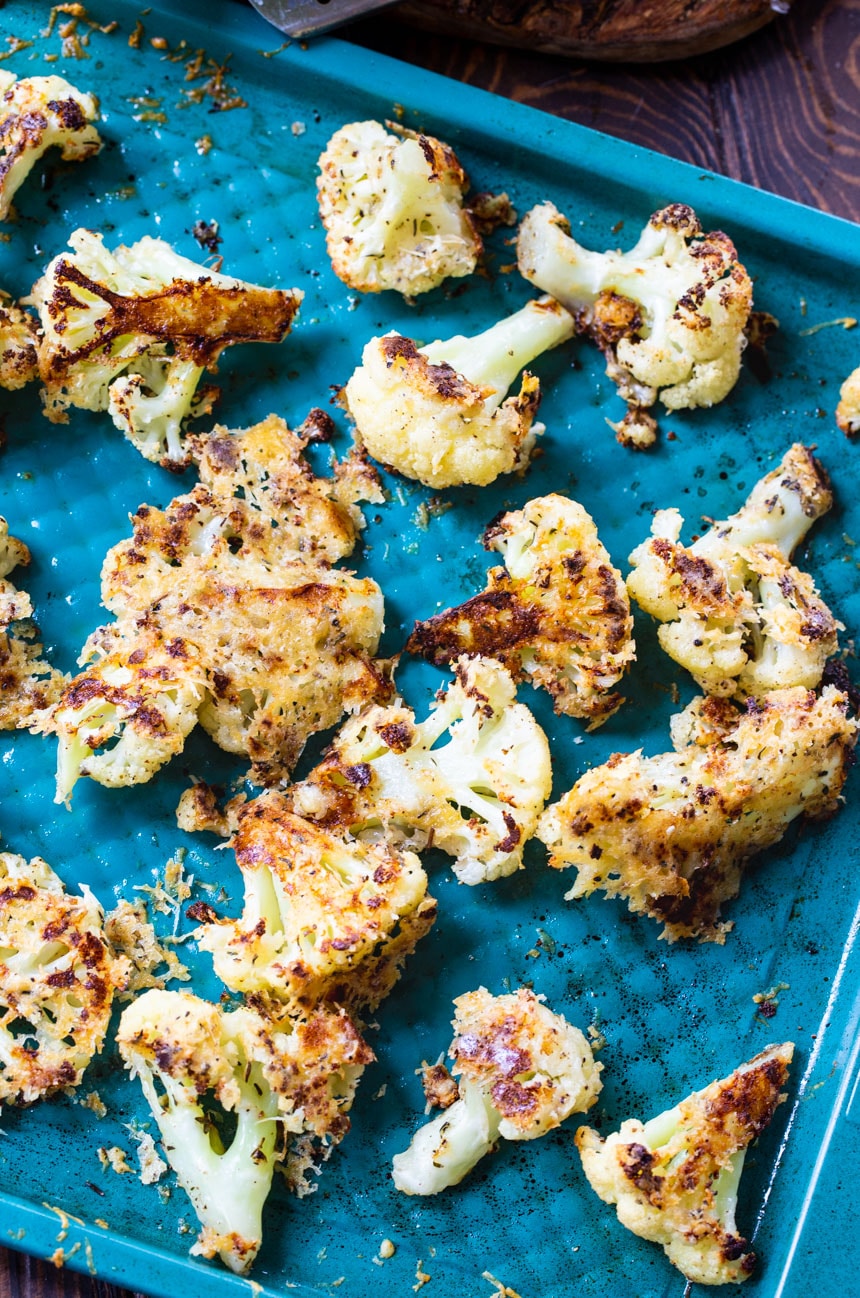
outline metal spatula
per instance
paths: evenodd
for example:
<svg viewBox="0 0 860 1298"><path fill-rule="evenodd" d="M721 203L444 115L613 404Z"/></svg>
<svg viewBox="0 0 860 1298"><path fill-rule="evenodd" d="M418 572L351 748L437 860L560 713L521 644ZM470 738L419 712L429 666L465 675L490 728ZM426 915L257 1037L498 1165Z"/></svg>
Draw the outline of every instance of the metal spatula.
<svg viewBox="0 0 860 1298"><path fill-rule="evenodd" d="M302 37L326 32L361 15L391 4L394 0L249 0L265 19L287 35L294 37Z"/></svg>

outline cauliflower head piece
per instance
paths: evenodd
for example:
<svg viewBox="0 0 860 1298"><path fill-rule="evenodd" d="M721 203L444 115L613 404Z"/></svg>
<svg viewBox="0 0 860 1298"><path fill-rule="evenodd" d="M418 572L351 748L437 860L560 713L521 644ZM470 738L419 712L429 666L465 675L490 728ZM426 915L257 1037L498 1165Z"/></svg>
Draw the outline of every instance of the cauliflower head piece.
<svg viewBox="0 0 860 1298"><path fill-rule="evenodd" d="M860 433L860 366L849 375L840 388L840 399L836 411L836 421L838 426L847 436L852 437Z"/></svg>
<svg viewBox="0 0 860 1298"><path fill-rule="evenodd" d="M641 607L659 620L658 639L664 650L691 673L701 688L712 694L745 697L795 685L813 689L820 683L826 661L837 649L840 624L821 599L811 577L790 564L791 555L814 521L831 507L832 495L826 474L809 449L798 443L788 449L777 467L760 479L739 511L724 521L716 522L690 547L678 543L683 520L676 509L657 511L650 538L630 554L633 570L627 580L628 591Z"/></svg>
<svg viewBox="0 0 860 1298"><path fill-rule="evenodd" d="M0 293L0 387L9 390L19 389L38 377L38 349L40 334L37 319Z"/></svg>
<svg viewBox="0 0 860 1298"><path fill-rule="evenodd" d="M629 600L623 580L600 541L593 520L579 503L556 494L530 500L522 510L503 513L485 530L484 547L501 552L505 566L489 570L487 589L465 603L417 623L406 644L408 650L442 667L461 655L492 657L503 663L515 680L526 680L549 691L557 712L587 719L593 729L619 708L624 698L612 691L635 656Z"/></svg>
<svg viewBox="0 0 860 1298"><path fill-rule="evenodd" d="M216 974L231 990L256 993L287 1004L291 1011L326 1000L373 1009L391 990L408 955L436 920L436 901L427 894L427 879L417 856L392 844L363 842L344 838L289 812L284 795L272 790L246 804L239 813L233 845L244 886L244 909L237 920L218 920L210 908L202 905L194 914L205 921L198 931L198 946L212 954Z"/></svg>
<svg viewBox="0 0 860 1298"><path fill-rule="evenodd" d="M102 908L84 884L78 897L66 892L59 877L45 861L0 852L0 1102L26 1106L43 1097L78 1085L88 1064L101 1049L108 1027L114 993L124 986L129 964L115 954L104 934Z"/></svg>
<svg viewBox="0 0 860 1298"><path fill-rule="evenodd" d="M516 702L515 686L508 672L496 660L461 658L455 665L456 680L438 697L428 718L418 724L411 709L401 704L374 706L346 722L320 762L305 780L286 790L291 808L299 815L359 838L398 837L418 851L431 844L454 858L453 869L461 883L478 884L508 875L521 868L523 850L552 787L548 741L529 710Z"/></svg>
<svg viewBox="0 0 860 1298"><path fill-rule="evenodd" d="M74 784L84 775L107 787L122 787L145 782L184 747L185 739L194 727L205 695L206 679L195 646L178 637L164 637L154 625L129 622L102 627L88 639L79 662L89 665L66 685L53 708L43 715L38 724L40 731L58 736L56 802L69 806Z"/></svg>
<svg viewBox="0 0 860 1298"><path fill-rule="evenodd" d="M607 358L607 371L634 412L653 405L658 396L668 410L715 405L725 397L737 381L746 340L744 330L752 309L752 284L731 240L722 231L705 234L692 208L676 202L653 214L634 247L628 251L595 252L582 247L571 235L569 222L551 202L534 207L522 221L518 238L518 269L530 282L558 299L577 317L578 329L595 340Z"/></svg>
<svg viewBox="0 0 860 1298"><path fill-rule="evenodd" d="M40 345L39 368L44 390L45 413L52 422L67 423L69 406L95 411L108 409L115 424L147 459L179 470L190 462L190 454L182 436L182 423L200 404L196 389L205 368L213 368L224 348L238 342L281 342L289 331L303 296L302 291L263 288L214 272L177 254L165 241L146 236L132 245L106 249L102 234L80 228L69 237L72 253L57 255L33 288L31 298L38 310L44 335Z"/></svg>
<svg viewBox="0 0 860 1298"><path fill-rule="evenodd" d="M42 657L42 646L38 642L38 630L34 621L32 601L27 593L17 589L6 577L17 567L29 565L31 556L27 545L9 534L8 521L0 515L0 730L39 727L41 713L55 704L68 679Z"/></svg>
<svg viewBox="0 0 860 1298"><path fill-rule="evenodd" d="M307 1132L338 1141L350 1125L347 1116L359 1074L373 1056L346 1014L320 1010L301 1024L275 1019L251 1004L229 1011L186 992L148 990L123 1012L116 1039L127 1069L138 1078L160 1132L163 1151L194 1207L203 1230L191 1251L209 1258L217 1255L233 1272L244 1273L251 1266L262 1241L262 1211L277 1164L284 1159L286 1137ZM232 1114L235 1134L228 1140L223 1120ZM214 1113L208 1103L211 1095L217 1107Z"/></svg>
<svg viewBox="0 0 860 1298"><path fill-rule="evenodd" d="M585 1175L600 1199L615 1206L619 1221L636 1235L661 1244L668 1258L689 1280L707 1285L743 1282L754 1270L756 1259L747 1240L738 1233L735 1217L738 1191L747 1148L765 1130L781 1101L794 1048L792 1042L769 1046L728 1076L687 1097L673 1108L644 1123L631 1118L604 1139L592 1128L580 1127L575 1136Z"/></svg>
<svg viewBox="0 0 860 1298"><path fill-rule="evenodd" d="M723 943L732 923L719 922L721 904L737 895L745 861L781 840L789 824L799 816L824 817L836 812L859 731L846 695L828 684L819 696L802 688L778 690L749 701L744 711L722 698L695 699L675 721L672 734L678 750L648 758L640 752L613 755L605 764L593 767L541 817L536 834L550 850L550 865L558 869L576 867L577 879L566 898L578 898L598 890L627 898L630 911L648 914L665 925L660 936L671 942L683 937Z"/></svg>
<svg viewBox="0 0 860 1298"><path fill-rule="evenodd" d="M392 697L386 666L373 661L383 626L383 600L379 585L328 564L353 549L362 521L356 500L379 497L376 475L355 455L335 469L332 478L316 477L302 456L310 434L294 434L273 415L251 429L233 433L220 429L193 442L202 477L198 485L160 510L143 505L133 519L133 535L109 551L102 569L102 600L118 621L94 632L83 652L90 669L75 679L45 729L53 727L61 738L58 798L65 802L79 773L113 785L143 782L180 749L198 721L223 749L250 757L253 780L275 784L292 768L310 734L330 726L372 699Z"/></svg>
<svg viewBox="0 0 860 1298"><path fill-rule="evenodd" d="M2 70L0 74L0 220L8 220L15 195L41 157L52 147L59 147L63 161L81 161L99 152L102 142L94 124L99 118L98 100L92 94L82 93L60 76L36 76L17 79L10 71Z"/></svg>
<svg viewBox="0 0 860 1298"><path fill-rule="evenodd" d="M574 1112L586 1112L596 1101L601 1088L601 1069L583 1032L549 1009L532 991L521 987L516 993L494 996L483 987L455 999L454 1038L450 1051L458 1095L454 1098L444 1092L445 1109L417 1132L407 1150L393 1158L393 1178L398 1189L408 1194L433 1195L459 1182L500 1139L531 1140L548 1133Z"/></svg>
<svg viewBox="0 0 860 1298"><path fill-rule="evenodd" d="M396 135L374 120L346 124L332 136L319 160L318 199L328 252L336 275L349 286L364 293L392 289L412 297L428 291L450 277L462 277L473 273L483 245L474 220L463 204L469 181L454 151L437 138L397 128Z"/></svg>
<svg viewBox="0 0 860 1298"><path fill-rule="evenodd" d="M413 340L394 333L371 339L364 349L361 363L343 389L343 401L356 427L357 440L377 460L405 476L435 488L468 484L485 486L502 474L525 469L542 426L534 423L540 397L539 380L524 372L518 395L505 397L521 370L543 352L573 336L573 318L553 300L542 297L478 335L441 340L419 348Z"/></svg>

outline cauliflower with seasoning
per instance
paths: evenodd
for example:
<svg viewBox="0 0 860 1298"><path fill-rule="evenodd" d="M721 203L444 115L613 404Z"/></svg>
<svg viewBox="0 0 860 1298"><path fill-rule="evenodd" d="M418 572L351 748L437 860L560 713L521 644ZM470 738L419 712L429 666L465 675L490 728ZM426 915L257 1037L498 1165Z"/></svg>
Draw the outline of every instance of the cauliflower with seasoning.
<svg viewBox="0 0 860 1298"><path fill-rule="evenodd" d="M38 632L32 618L33 610L30 597L6 579L11 570L30 563L30 552L25 544L9 534L7 520L0 515L0 730L31 727L38 723L37 714L55 703L68 679L41 657L42 647L36 640Z"/></svg>
<svg viewBox="0 0 860 1298"><path fill-rule="evenodd" d="M371 339L364 349L361 363L343 389L343 401L355 424L358 442L376 459L405 476L435 488L468 484L487 485L500 475L527 467L536 436L543 432L543 425L533 423L540 399L540 381L526 371L518 395L504 398L522 369L543 352L573 336L573 318L553 300L544 297L533 302L473 338L458 336L419 348L413 340L394 333Z"/></svg>
<svg viewBox="0 0 860 1298"><path fill-rule="evenodd" d="M698 698L673 723L674 752L644 758L641 752L613 755L604 765L592 767L541 818L536 834L550 850L550 865L558 869L577 868L577 879L566 898L585 897L600 887L609 896L626 896L631 911L645 913L665 924L661 936L671 942L683 937L722 943L732 924L719 922L721 904L738 894L743 866L750 857L780 841L791 821L800 816L825 817L836 812L858 734L858 722L848 715L848 696L827 685L820 696L801 688L778 690L749 701L745 712L723 698Z"/></svg>
<svg viewBox="0 0 860 1298"><path fill-rule="evenodd" d="M81 92L59 76L37 76L18 79L10 71L0 70L0 220L8 219L14 196L40 158L52 147L60 148L63 161L81 161L99 152L102 142L94 123L99 117L98 101L93 95Z"/></svg>
<svg viewBox="0 0 860 1298"><path fill-rule="evenodd" d="M458 607L442 612L415 626L405 647L441 667L462 655L495 657L508 669L515 680L526 679L550 692L557 712L587 719L596 728L622 704L622 696L610 692L635 656L629 602L623 581L600 541L593 520L579 503L556 494L529 501L522 510L502 514L484 533L484 546L501 552L505 566L489 570L487 589Z"/></svg>
<svg viewBox="0 0 860 1298"><path fill-rule="evenodd" d="M474 220L463 204L469 181L453 149L434 137L397 128L393 135L378 121L362 121L346 125L333 134L319 160L318 202L334 273L350 287L365 293L393 289L411 297L428 291L449 278L472 274L483 246Z"/></svg>
<svg viewBox="0 0 860 1298"><path fill-rule="evenodd" d="M305 780L286 791L292 811L333 830L364 838L401 838L417 851L431 845L454 857L453 871L461 883L478 884L506 876L521 868L524 845L533 832L551 786L550 754L546 738L528 708L516 702L515 686L506 669L492 659L461 659L455 665L456 680L438 697L428 718L417 724L412 710L398 702L388 707L374 706L346 722L318 765Z"/></svg>
<svg viewBox="0 0 860 1298"><path fill-rule="evenodd" d="M836 421L839 428L849 437L853 437L860 433L860 366L849 375L840 388L840 399L836 412Z"/></svg>
<svg viewBox="0 0 860 1298"><path fill-rule="evenodd" d="M788 561L814 521L831 507L832 497L826 473L804 445L792 445L777 467L758 482L739 511L724 522L716 522L690 547L678 543L683 519L676 509L657 511L650 538L630 554L633 569L626 583L630 594L644 610L659 619L658 639L664 650L693 675L700 687L710 694L747 696L796 685L814 689L821 680L825 662L838 648L837 633L842 627L820 598L811 578Z"/></svg>
<svg viewBox="0 0 860 1298"><path fill-rule="evenodd" d="M67 684L51 713L44 720L40 728L58 736L56 802L69 805L74 785L80 777L87 776L107 787L120 787L145 782L184 747L185 740L197 722L206 687L204 671L194 646L177 637L165 639L154 625L121 622L98 629L88 640L79 661L90 666Z"/></svg>
<svg viewBox="0 0 860 1298"><path fill-rule="evenodd" d="M108 1026L114 993L124 986L128 962L115 955L105 937L101 907L87 887L81 884L81 896L69 895L50 866L39 857L28 862L18 855L4 852L0 854L0 1102L26 1106L44 1096L78 1085L88 1064L101 1049Z"/></svg>
<svg viewBox="0 0 860 1298"><path fill-rule="evenodd" d="M277 1164L284 1158L286 1137L308 1132L322 1140L339 1141L349 1127L348 1112L359 1076L373 1056L347 1015L320 1009L302 1023L272 1018L260 1008L248 1005L228 1011L188 993L150 989L123 1011L116 1039L126 1067L138 1078L160 1132L164 1153L192 1203L203 1229L191 1252L210 1258L218 1255L233 1272L243 1273L251 1266L262 1241L261 1215ZM225 1133L231 1117L234 1129L231 1139ZM212 1096L220 1111L213 1113Z"/></svg>
<svg viewBox="0 0 860 1298"><path fill-rule="evenodd" d="M723 399L737 382L746 337L744 332L752 307L752 283L730 239L722 232L704 234L693 209L677 202L653 214L635 246L627 252L596 252L585 249L572 237L567 219L549 202L533 208L522 221L518 238L518 266L525 279L556 298L576 317L578 330L589 335L605 353L608 373L629 405L636 425L632 439L620 428L621 439L636 445L648 444L648 432L638 415L659 398L668 410L713 405Z"/></svg>
<svg viewBox="0 0 860 1298"><path fill-rule="evenodd" d="M384 665L373 662L383 624L383 600L377 583L328 566L353 548L362 521L355 500L378 497L378 480L356 456L337 468L332 478L315 478L301 457L306 441L272 416L257 427L232 434L222 430L194 441L203 481L162 511L143 505L133 520L133 537L110 550L102 570L102 600L118 621L91 634L80 661L92 664L70 684L43 728L59 735L58 800L67 802L75 781L81 773L113 786L146 781L181 748L198 720L221 748L250 757L253 779L268 784L282 779L294 765L309 735L339 722L344 712L392 694Z"/></svg>
<svg viewBox="0 0 860 1298"><path fill-rule="evenodd" d="M180 470L191 460L181 432L182 421L207 400L196 393L204 368L213 368L225 347L240 342L280 342L287 335L303 296L302 291L262 288L212 271L177 254L166 242L147 236L130 246L107 250L101 234L81 228L69 237L73 253L56 256L33 288L31 300L38 309L44 335L39 349L39 369L44 388L45 414L54 423L67 423L69 405L94 411L109 410L115 424L147 459Z"/></svg>
<svg viewBox="0 0 860 1298"><path fill-rule="evenodd" d="M411 1195L433 1195L461 1181L485 1154L491 1151L498 1139L532 1140L559 1126L571 1113L588 1111L596 1101L601 1088L600 1071L584 1033L547 1008L533 992L522 987L514 994L493 996L483 987L455 999L454 1040L450 1049L459 1093L438 1116L417 1131L408 1149L394 1157L392 1174L397 1189Z"/></svg>
<svg viewBox="0 0 860 1298"><path fill-rule="evenodd" d="M38 347L40 334L37 319L11 301L4 294L0 294L0 387L9 390L19 389L38 376Z"/></svg>
<svg viewBox="0 0 860 1298"><path fill-rule="evenodd" d="M218 920L211 908L201 903L191 911L205 923L197 932L199 946L212 954L216 974L232 991L253 992L287 1002L291 1010L330 999L338 1003L375 1008L397 982L403 962L436 919L436 903L427 893L427 878L416 855L388 844L347 840L289 812L283 794L270 791L241 808L233 846L245 889L244 909L239 920Z"/></svg>
<svg viewBox="0 0 860 1298"><path fill-rule="evenodd" d="M794 1047L792 1043L769 1046L723 1080L716 1081L645 1123L633 1118L623 1122L619 1130L603 1138L592 1128L580 1127L574 1135L587 1179L601 1200L616 1206L619 1222L638 1236L661 1244L669 1260L690 1280L702 1284L739 1283L749 1277L757 1261L748 1241L738 1234L735 1217L739 1185L748 1146L765 1130L782 1100Z"/></svg>

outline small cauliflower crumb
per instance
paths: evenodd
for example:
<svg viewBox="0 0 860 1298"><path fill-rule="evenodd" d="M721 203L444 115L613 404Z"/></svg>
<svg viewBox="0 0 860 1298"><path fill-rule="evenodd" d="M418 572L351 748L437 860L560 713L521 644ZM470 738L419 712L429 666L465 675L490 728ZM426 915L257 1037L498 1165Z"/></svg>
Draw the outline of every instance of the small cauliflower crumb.
<svg viewBox="0 0 860 1298"><path fill-rule="evenodd" d="M416 1268L416 1284L412 1286L413 1292L418 1292L425 1284L429 1283L432 1277L421 1269L423 1264L421 1259L419 1259Z"/></svg>
<svg viewBox="0 0 860 1298"><path fill-rule="evenodd" d="M134 1174L133 1169L128 1162L128 1157L125 1151L117 1145L112 1147L98 1147L97 1154L105 1172L109 1168L118 1174Z"/></svg>
<svg viewBox="0 0 860 1298"><path fill-rule="evenodd" d="M131 960L132 968L125 991L127 995L152 987L162 988L169 980L187 981L191 975L174 951L160 943L149 920L145 903L141 901L133 903L123 898L105 918L105 932L114 949ZM166 967L164 972L156 973L162 966Z"/></svg>
<svg viewBox="0 0 860 1298"><path fill-rule="evenodd" d="M98 1092L92 1090L79 1102L85 1107L95 1114L100 1119L105 1117L108 1111L107 1107Z"/></svg>
<svg viewBox="0 0 860 1298"><path fill-rule="evenodd" d="M392 1241L386 1237L381 1242L379 1249L378 1254L381 1259L389 1259L395 1255L396 1247Z"/></svg>

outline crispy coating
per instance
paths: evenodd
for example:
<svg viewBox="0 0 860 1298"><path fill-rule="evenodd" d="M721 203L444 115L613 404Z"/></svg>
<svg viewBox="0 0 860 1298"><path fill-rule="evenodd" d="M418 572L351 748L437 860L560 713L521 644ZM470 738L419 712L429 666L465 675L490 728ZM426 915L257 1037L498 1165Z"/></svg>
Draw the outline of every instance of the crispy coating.
<svg viewBox="0 0 860 1298"><path fill-rule="evenodd" d="M849 437L853 437L860 433L860 366L849 375L840 388L840 399L836 411L836 421L839 428Z"/></svg>
<svg viewBox="0 0 860 1298"><path fill-rule="evenodd" d="M303 296L300 291L263 288L212 271L176 254L166 242L147 236L131 246L108 251L101 235L81 228L69 236L72 253L56 256L32 290L44 333L39 352L39 370L44 387L45 415L53 422L66 423L68 406L110 411L115 423L145 457L171 468L184 468L192 458L180 432L183 421L200 403L196 388L205 367L213 368L224 348L239 342L280 342L287 335Z"/></svg>
<svg viewBox="0 0 860 1298"><path fill-rule="evenodd" d="M488 1095L500 1118L498 1134L507 1140L533 1140L556 1127L573 1112L585 1112L595 1104L602 1085L600 1078L602 1065L594 1061L591 1047L583 1033L551 1010L528 988L519 988L515 993L493 996L483 987L455 998L454 1039L449 1053L455 1062L453 1071L461 1087L474 1085Z"/></svg>
<svg viewBox="0 0 860 1298"><path fill-rule="evenodd" d="M417 724L412 710L397 702L390 707L374 706L346 722L320 762L305 780L286 791L293 811L332 830L370 838L380 835L400 837L417 851L431 844L454 857L453 870L462 883L478 884L511 874L522 866L522 852L551 788L550 754L546 738L528 709L515 701L515 685L503 667L492 659L461 660L455 664L456 680L438 697L428 719Z"/></svg>
<svg viewBox="0 0 860 1298"><path fill-rule="evenodd" d="M0 388L11 390L20 388L38 377L38 348L40 333L37 319L19 306L0 295Z"/></svg>
<svg viewBox="0 0 860 1298"><path fill-rule="evenodd" d="M336 275L349 286L365 293L393 289L411 297L429 291L447 278L467 276L474 270L483 245L474 219L463 203L469 181L454 151L434 137L397 128L397 134L388 133L378 121L365 121L348 124L334 133L319 160L320 175L317 181L319 209L326 232L326 246Z"/></svg>
<svg viewBox="0 0 860 1298"><path fill-rule="evenodd" d="M284 795L272 790L242 807L233 844L245 889L245 909L238 920L217 920L209 913L198 933L199 947L212 953L216 975L233 991L254 992L288 1004L292 1013L325 1000L373 1009L390 992L408 955L436 919L436 901L427 895L427 878L415 854L388 844L347 840L290 813Z"/></svg>
<svg viewBox="0 0 860 1298"><path fill-rule="evenodd" d="M14 196L40 158L52 147L60 148L63 161L81 161L99 152L102 141L93 123L99 118L98 100L92 95L81 92L59 76L29 77L16 80L12 73L0 69L0 221L8 218Z"/></svg>
<svg viewBox="0 0 860 1298"><path fill-rule="evenodd" d="M781 1101L794 1046L786 1043L768 1047L727 1077L689 1096L673 1109L645 1124L635 1118L623 1122L619 1130L603 1138L593 1129L581 1126L575 1136L584 1171L593 1189L604 1202L616 1205L619 1221L638 1236L660 1243L672 1263L689 1279L702 1284L740 1283L752 1273L756 1260L748 1241L738 1234L734 1217L738 1183L747 1147L764 1131Z"/></svg>
<svg viewBox="0 0 860 1298"><path fill-rule="evenodd" d="M519 393L486 410L486 404L493 394L490 388L473 383L446 363L433 364L409 338L393 333L369 341L362 354L362 363L344 388L344 400L359 434L360 442L374 458L405 476L437 489L454 485L486 485L505 473L515 472L527 466L540 425L534 423L540 399L539 379L524 373Z"/></svg>
<svg viewBox="0 0 860 1298"><path fill-rule="evenodd" d="M128 962L114 954L104 934L101 908L85 885L79 898L66 893L58 876L40 857L30 861L11 853L0 853L0 1101L24 1106L61 1089L77 1086L90 1060L102 1049L115 992L124 985Z"/></svg>
<svg viewBox="0 0 860 1298"><path fill-rule="evenodd" d="M109 551L102 569L102 601L119 619L91 635L83 656L93 665L72 683L51 721L70 760L58 792L65 801L79 772L113 785L143 781L181 749L191 728L199 721L221 748L248 756L256 782L275 784L291 770L310 734L338 723L344 712L392 695L384 664L373 662L383 623L382 595L377 583L328 566L354 546L362 520L355 500L379 492L376 476L355 456L336 469L332 478L316 478L302 457L309 436L295 435L274 415L258 426L232 434L222 429L194 442L203 481L162 510L143 505L133 519L133 536ZM121 729L125 736L115 748L101 751Z"/></svg>
<svg viewBox="0 0 860 1298"><path fill-rule="evenodd" d="M832 506L832 497L827 476L808 448L798 443L789 448L777 467L759 481L740 510L725 521L717 522L689 547L678 542L683 519L675 509L656 513L650 538L630 554L633 570L627 580L628 591L641 607L659 620L658 638L665 651L688 670L707 693L745 697L796 685L814 689L822 678L825 662L838 648L838 632L842 627L821 599L811 577L789 563L791 554L812 523Z"/></svg>
<svg viewBox="0 0 860 1298"><path fill-rule="evenodd" d="M516 681L526 679L550 692L557 712L588 719L593 729L619 708L624 698L611 691L635 655L629 601L621 574L613 567L590 516L578 503L555 494L529 501L522 510L502 514L484 533L484 546L501 552L506 566L489 570L487 589L460 606L416 624L405 647L441 667L462 655L492 657L502 662Z"/></svg>
<svg viewBox="0 0 860 1298"><path fill-rule="evenodd" d="M848 715L848 698L833 686L826 686L820 697L802 688L775 691L749 702L745 712L722 700L694 700L674 729L680 751L645 758L640 752L613 755L606 764L588 770L568 793L544 812L536 833L550 850L553 868L576 867L578 877L567 898L581 897L598 889L627 898L630 910L650 915L664 924L661 936L672 942L682 937L722 943L732 924L719 922L722 903L737 895L744 865L751 856L778 842L797 816L824 817L836 812L857 736L857 721Z"/></svg>
<svg viewBox="0 0 860 1298"><path fill-rule="evenodd" d="M17 567L30 564L30 552L25 544L9 534L7 520L0 515L0 730L31 727L38 724L38 714L55 704L68 679L41 657L43 647L37 640L38 630L32 619L33 610L30 597L7 580L7 575Z"/></svg>
<svg viewBox="0 0 860 1298"><path fill-rule="evenodd" d="M525 278L557 299L577 316L578 330L594 339L607 360L607 372L634 413L630 421L622 421L620 440L642 446L653 442L651 425L641 417L642 409L652 405L659 397L668 410L712 405L722 400L737 381L752 302L752 282L729 236L719 231L705 234L692 208L677 202L653 214L635 246L628 251L592 252L573 239L569 221L548 201L532 209L522 221L518 238L518 265Z"/></svg>

